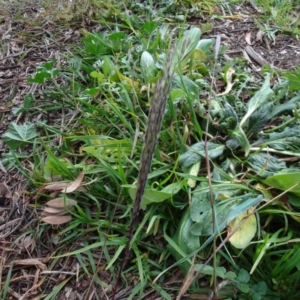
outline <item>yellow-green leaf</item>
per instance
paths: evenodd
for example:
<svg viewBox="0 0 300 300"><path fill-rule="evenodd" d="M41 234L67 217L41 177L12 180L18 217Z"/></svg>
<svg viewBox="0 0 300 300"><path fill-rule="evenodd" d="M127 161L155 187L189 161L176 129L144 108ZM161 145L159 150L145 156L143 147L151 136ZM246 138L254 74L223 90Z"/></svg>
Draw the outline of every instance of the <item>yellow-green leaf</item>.
<svg viewBox="0 0 300 300"><path fill-rule="evenodd" d="M229 240L231 244L235 247L239 249L243 249L248 246L248 245L256 234L257 226L256 216L253 214L251 214L254 208L250 208L249 210L241 214L236 218L232 221L229 224L227 229L229 234L234 231L236 232L231 236ZM244 220L242 219L247 218Z"/></svg>

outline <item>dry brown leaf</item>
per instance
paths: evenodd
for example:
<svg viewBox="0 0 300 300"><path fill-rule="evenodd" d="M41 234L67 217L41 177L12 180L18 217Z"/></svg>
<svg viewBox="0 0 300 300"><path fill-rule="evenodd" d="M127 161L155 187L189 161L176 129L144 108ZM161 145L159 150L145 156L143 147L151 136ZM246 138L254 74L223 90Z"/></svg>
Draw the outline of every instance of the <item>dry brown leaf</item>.
<svg viewBox="0 0 300 300"><path fill-rule="evenodd" d="M56 198L47 202L46 205L53 208L60 208L71 207L77 204L77 201L74 200L69 198L57 197L59 198Z"/></svg>
<svg viewBox="0 0 300 300"><path fill-rule="evenodd" d="M264 35L264 32L260 30L259 29L256 35L256 41L262 42L262 39Z"/></svg>
<svg viewBox="0 0 300 300"><path fill-rule="evenodd" d="M66 193L70 193L76 190L80 185L84 177L84 172L80 172L80 173L76 179L75 181L71 182L69 186L63 191Z"/></svg>
<svg viewBox="0 0 300 300"><path fill-rule="evenodd" d="M84 177L84 172L81 172L75 180L71 182L67 183L59 183L51 184L45 187L45 189L52 191L59 191L67 193L69 193L73 192L78 189Z"/></svg>
<svg viewBox="0 0 300 300"><path fill-rule="evenodd" d="M19 243L18 242L18 246L22 251L26 250L30 252L31 253L32 253L36 245L36 243L34 239L33 239L31 235L29 235L21 239Z"/></svg>
<svg viewBox="0 0 300 300"><path fill-rule="evenodd" d="M54 183L56 184L51 184L47 186L45 186L46 191L47 190L54 191L62 191L68 187L69 184L70 186L70 183Z"/></svg>
<svg viewBox="0 0 300 300"><path fill-rule="evenodd" d="M251 40L251 32L247 32L245 38L246 41L248 45L252 45Z"/></svg>
<svg viewBox="0 0 300 300"><path fill-rule="evenodd" d="M46 207L45 206L43 213L44 214L50 215L48 214L62 215L67 213L66 209L62 208Z"/></svg>
<svg viewBox="0 0 300 300"><path fill-rule="evenodd" d="M33 266L33 265L38 267L42 269L43 271L47 270L47 266L38 259L24 259L22 260L14 260L13 263L15 265L32 266Z"/></svg>
<svg viewBox="0 0 300 300"><path fill-rule="evenodd" d="M7 198L12 198L12 195L10 191L8 186L6 184L2 183L0 183L0 195L1 195Z"/></svg>
<svg viewBox="0 0 300 300"><path fill-rule="evenodd" d="M49 224L54 225L58 225L63 224L68 222L72 219L71 215L65 215L63 216L49 216L42 218L42 221Z"/></svg>

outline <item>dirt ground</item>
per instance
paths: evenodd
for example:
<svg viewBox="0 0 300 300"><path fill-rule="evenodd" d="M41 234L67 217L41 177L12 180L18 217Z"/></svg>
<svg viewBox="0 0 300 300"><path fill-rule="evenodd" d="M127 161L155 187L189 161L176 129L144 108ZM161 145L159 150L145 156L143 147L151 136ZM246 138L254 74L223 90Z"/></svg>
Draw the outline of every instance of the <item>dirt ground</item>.
<svg viewBox="0 0 300 300"><path fill-rule="evenodd" d="M84 18L77 21L55 21L51 15L47 15L38 5L26 5L26 1L18 8L7 6L5 10L0 8L0 35L1 39L0 54L0 136L7 130L8 125L11 121L22 123L33 119L25 114L14 115L12 110L21 106L27 94L34 93L37 99L42 98L43 86L28 83L27 78L33 74L37 66L56 58L58 66L65 63L64 54L72 50L72 45L80 43L80 28L88 31L99 30L99 25ZM51 251L45 247L34 245L34 241L20 238L27 227L32 226L33 219L32 212L27 206L32 200L32 196L26 191L27 183L15 170L8 171L0 164L0 244L2 279L2 284L13 262L12 287L9 291L10 295L8 299L34 299L42 289L51 287L51 281L39 281L39 271L34 266L40 266L40 270L46 269ZM266 62L278 70L295 70L300 64L300 41L288 34L277 33L273 40L262 34L252 17L260 13L245 0L243 5L234 5L232 9L233 13L231 17L215 19L199 19L193 16L189 20L189 24L197 26L209 22L213 24L213 30L203 37L221 37L221 46L227 46L224 58L228 60L238 57L246 59L255 76L259 76L260 69ZM7 150L0 138L0 158ZM62 296L56 299L80 299L75 297ZM42 115L35 115L34 120L41 120L46 116Z"/></svg>

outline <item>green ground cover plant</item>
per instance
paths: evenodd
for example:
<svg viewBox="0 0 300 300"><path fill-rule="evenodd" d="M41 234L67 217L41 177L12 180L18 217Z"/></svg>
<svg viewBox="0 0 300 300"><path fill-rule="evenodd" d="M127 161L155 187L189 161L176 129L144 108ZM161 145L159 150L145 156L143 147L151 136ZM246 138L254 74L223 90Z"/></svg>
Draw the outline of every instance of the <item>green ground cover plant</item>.
<svg viewBox="0 0 300 300"><path fill-rule="evenodd" d="M139 163L148 113L155 86L162 75L165 62L174 44L174 75L160 135L142 204L141 218L131 242L132 256L129 264L122 273L122 287L129 285L131 291L126 299L141 299L149 289L154 290L164 299L178 299L186 293L214 298L233 299L298 299L300 295L299 286L300 250L299 246L300 198L299 177L300 139L299 72L276 71L269 66L263 66L260 78L253 76L246 62L238 59L227 61L222 57L225 49L218 47L218 38L202 38L203 28L177 21L167 24L164 13L169 13L170 5L161 5L156 12L151 1L148 8L154 11L139 17L112 5L101 32L82 32L81 41L66 58L66 64L58 66L55 60L44 62L27 81L44 87L43 96L39 97L33 93L26 95L24 104L13 112L33 116L41 114L50 116L35 122L11 123L2 138L10 151L2 155L1 163L8 170L16 167L29 182L32 193L37 195L30 207L36 217L38 228L23 234L33 236L37 243L44 243L51 227L53 233L47 242L52 249L51 266L55 266L61 258L72 258L78 265L79 278L89 277L94 286L101 286L111 296L122 259L121 253L126 244L126 234L131 220ZM72 278L68 277L60 282L51 292L43 294L45 299L55 299ZM176 270L182 274L179 285L171 286L166 282ZM200 9L197 2L179 1L173 4ZM10 283L11 271L0 294L5 299ZM99 274L103 270L109 271L111 278L105 281ZM216 82L223 82L223 91L217 91ZM212 7L212 2L201 3L206 8ZM260 1L266 11L270 4Z"/></svg>

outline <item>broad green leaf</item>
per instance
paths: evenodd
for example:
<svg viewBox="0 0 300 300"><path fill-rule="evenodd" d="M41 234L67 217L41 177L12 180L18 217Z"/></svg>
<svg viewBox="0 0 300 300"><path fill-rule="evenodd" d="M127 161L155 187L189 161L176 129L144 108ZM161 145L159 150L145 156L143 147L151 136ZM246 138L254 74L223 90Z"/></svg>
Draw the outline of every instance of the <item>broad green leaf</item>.
<svg viewBox="0 0 300 300"><path fill-rule="evenodd" d="M143 24L141 28L145 33L149 35L158 27L160 23L152 20L151 21L147 21Z"/></svg>
<svg viewBox="0 0 300 300"><path fill-rule="evenodd" d="M267 284L263 281L261 282L260 282L257 284L253 286L252 285L252 289L256 291L259 295L265 295L267 293L268 289L268 288Z"/></svg>
<svg viewBox="0 0 300 300"><path fill-rule="evenodd" d="M115 65L112 60L111 60L109 56L104 56L103 59L102 69L105 76L107 78L115 73L116 70Z"/></svg>
<svg viewBox="0 0 300 300"><path fill-rule="evenodd" d="M183 76L175 75L172 82L172 88L177 88L184 91L185 95L184 99L191 99L191 101L198 101L200 93L200 90L198 85L196 84L186 76Z"/></svg>
<svg viewBox="0 0 300 300"><path fill-rule="evenodd" d="M276 174L270 177L265 180L263 180L263 183L269 186L271 186L280 190L287 191L295 194L300 197L300 172L293 172L291 173L284 173Z"/></svg>
<svg viewBox="0 0 300 300"><path fill-rule="evenodd" d="M164 187L161 191L162 192L168 193L173 195L178 193L183 187L184 183L184 181L177 181L173 183L168 185L169 186Z"/></svg>
<svg viewBox="0 0 300 300"><path fill-rule="evenodd" d="M36 101L36 100L33 94L31 92L24 97L24 101L21 107L15 108L12 109L13 114L16 114L14 115L24 112L29 111L29 109L31 109Z"/></svg>
<svg viewBox="0 0 300 300"><path fill-rule="evenodd" d="M83 93L87 94L88 95L93 97L94 96L98 94L102 89L102 88L100 85L99 87L93 88L88 88L83 91Z"/></svg>
<svg viewBox="0 0 300 300"><path fill-rule="evenodd" d="M100 136L91 136L90 142L96 146L93 146L83 147L82 150L98 159L102 159L106 161L115 162L117 162L125 156L123 155L129 155L131 153L132 145L130 140L122 139L124 140L115 140L107 138Z"/></svg>
<svg viewBox="0 0 300 300"><path fill-rule="evenodd" d="M186 64L187 64L195 49L200 39L201 34L201 30L196 27L194 27L189 30L185 31L183 35L176 45L175 53L176 57L178 56L177 60L179 60L179 66L180 68L184 68Z"/></svg>
<svg viewBox="0 0 300 300"><path fill-rule="evenodd" d="M300 196L296 195L292 193L288 193L287 196L288 194L288 199L291 205L292 205L296 207L300 207Z"/></svg>
<svg viewBox="0 0 300 300"><path fill-rule="evenodd" d="M226 124L226 128L234 130L237 127L238 123L238 118L237 114L231 105L227 102L226 102L224 106L225 110L224 109L224 113L220 121L221 122L225 122Z"/></svg>
<svg viewBox="0 0 300 300"><path fill-rule="evenodd" d="M201 142L195 144L190 147L187 152L183 153L179 158L179 162L183 168L188 168L200 161L206 156L205 146L205 142L201 140ZM210 159L214 159L218 157L223 154L223 153L225 146L221 144L217 144L210 142L209 141L207 145L208 151L208 155Z"/></svg>
<svg viewBox="0 0 300 300"><path fill-rule="evenodd" d="M279 132L276 132L270 133L269 138L270 141L275 141L281 139L285 139L285 140L290 137L292 138L296 138L296 137L300 138L300 126L296 126L292 127L285 127L283 131Z"/></svg>
<svg viewBox="0 0 300 300"><path fill-rule="evenodd" d="M92 78L96 78L97 79L99 83L101 83L105 82L105 78L103 74L101 72L93 71L90 73L90 75Z"/></svg>
<svg viewBox="0 0 300 300"><path fill-rule="evenodd" d="M146 81L148 83L151 78L153 75L155 68L156 70L155 62L152 56L149 52L145 51L144 51L141 56L141 63L140 61L141 67L142 75Z"/></svg>
<svg viewBox="0 0 300 300"><path fill-rule="evenodd" d="M286 111L291 111L296 108L296 105L299 104L300 100L300 95L299 95L289 100L284 102L283 104L279 105L276 106L270 115L270 119L272 119Z"/></svg>
<svg viewBox="0 0 300 300"><path fill-rule="evenodd" d="M250 275L247 270L243 269L240 269L239 274L238 272L238 276L236 280L240 283L248 283L250 280Z"/></svg>
<svg viewBox="0 0 300 300"><path fill-rule="evenodd" d="M253 211L252 207L245 212L238 216L238 217L231 221L227 227L228 233L229 234L233 231L235 231L233 235L231 236L229 240L231 244L235 247L239 249L243 249L246 248L254 237L256 233L257 227L256 216L254 215L255 214L247 215ZM242 224L240 222L243 220ZM242 219L246 218L246 220Z"/></svg>
<svg viewBox="0 0 300 300"><path fill-rule="evenodd" d="M267 74L263 85L260 90L256 92L254 96L252 97L248 103L248 109L246 115L245 115L240 123L240 127L242 127L246 122L251 115L261 106L268 101L268 100L273 93L272 89L270 89L270 74Z"/></svg>
<svg viewBox="0 0 300 300"><path fill-rule="evenodd" d="M266 138L263 140L259 141L256 145L260 145L261 144L265 146L267 145L277 150L282 151L286 150L291 151L286 153L286 154L294 156L300 156L300 150L299 152L300 144L300 126L294 126L292 127L285 127L283 131L279 132L273 132L269 134L268 139Z"/></svg>
<svg viewBox="0 0 300 300"><path fill-rule="evenodd" d="M217 267L215 270L212 266L208 265L201 264L197 264L195 270L196 272L200 270L201 270L201 274L209 275L214 276L212 275L216 274L216 276L221 278L224 279L226 274L226 269L223 267Z"/></svg>
<svg viewBox="0 0 300 300"><path fill-rule="evenodd" d="M198 69L199 66L203 66L203 62L206 61L207 57L207 56L203 51L199 49L195 49L194 54L193 52L193 56L194 62L193 60L194 65L193 63L193 68Z"/></svg>
<svg viewBox="0 0 300 300"><path fill-rule="evenodd" d="M230 222L241 214L245 212L250 208L257 205L263 198L263 195L247 194L242 196L233 197L227 200L220 201L216 201L215 208L216 224L215 225L216 230L215 234L217 234L223 230ZM196 223L192 226L191 231L194 235L201 235L206 236L213 235L212 217L211 206L210 200L208 194L202 193L197 193L192 196L191 215L191 219Z"/></svg>
<svg viewBox="0 0 300 300"><path fill-rule="evenodd" d="M203 224L202 223L207 217L211 216L211 205L209 197L209 193L206 191L195 191L193 194L190 212L190 216L193 221L199 224Z"/></svg>
<svg viewBox="0 0 300 300"><path fill-rule="evenodd" d="M128 37L127 33L124 31L117 31L119 32L114 32L110 34L108 34L105 38L105 40L107 44L111 49L113 53L123 51L125 54L127 51L129 43L126 42L130 40Z"/></svg>
<svg viewBox="0 0 300 300"><path fill-rule="evenodd" d="M109 46L105 40L103 34L98 33L94 33L92 34L88 34L83 40L85 43L85 50L89 53L96 56L97 57L101 55L108 54L110 51Z"/></svg>
<svg viewBox="0 0 300 300"><path fill-rule="evenodd" d="M272 108L273 107L272 103L268 103L263 105L250 116L248 124L247 133L248 135L253 134L257 135L257 134L266 124L271 118L271 114Z"/></svg>
<svg viewBox="0 0 300 300"><path fill-rule="evenodd" d="M196 49L202 50L205 54L209 54L212 50L211 49L215 41L215 39L201 39L197 44Z"/></svg>
<svg viewBox="0 0 300 300"><path fill-rule="evenodd" d="M289 72L288 72L284 75L288 80L289 86L291 90L298 91L300 90L300 70L298 67L298 73L294 72L293 73Z"/></svg>
<svg viewBox="0 0 300 300"><path fill-rule="evenodd" d="M53 67L56 61L54 60L47 62L42 65L37 67L36 72L36 74L28 79L28 82L33 83L37 83L41 84L45 82L48 79L55 78L53 77L57 76L60 72L61 71Z"/></svg>
<svg viewBox="0 0 300 300"><path fill-rule="evenodd" d="M240 144L238 140L234 138L230 139L229 138L226 142L226 147L232 150L234 150L238 148L239 146L240 148Z"/></svg>
<svg viewBox="0 0 300 300"><path fill-rule="evenodd" d="M29 143L33 141L32 140L38 136L37 131L36 133L35 125L31 123L26 123L22 125L19 125L13 122L11 123L10 123L8 127L8 131L4 134L2 136L3 141L13 150L18 148L24 146Z"/></svg>
<svg viewBox="0 0 300 300"><path fill-rule="evenodd" d="M176 104L181 101L186 99L186 93L181 89L172 89L172 91L170 93L170 100L175 104Z"/></svg>
<svg viewBox="0 0 300 300"><path fill-rule="evenodd" d="M244 293L249 293L249 285L241 283L237 283L236 285L239 290Z"/></svg>
<svg viewBox="0 0 300 300"><path fill-rule="evenodd" d="M281 170L286 168L286 163L283 161L278 159L272 155L268 153L259 153L253 155L249 157L248 162L253 170L257 173L257 175L261 177L266 178L273 175Z"/></svg>
<svg viewBox="0 0 300 300"><path fill-rule="evenodd" d="M202 24L201 25L201 29L202 33L204 33L211 32L213 29L214 25L211 23L204 23Z"/></svg>
<svg viewBox="0 0 300 300"><path fill-rule="evenodd" d="M141 203L141 209L146 209L146 206L149 204L155 203L159 203L171 198L173 195L172 193L168 193L151 189L146 189L143 196ZM128 189L129 194L133 201L135 199L136 191L136 187L133 187Z"/></svg>
<svg viewBox="0 0 300 300"><path fill-rule="evenodd" d="M224 279L232 280L236 279L237 275L235 272L231 271L230 271L226 273Z"/></svg>
<svg viewBox="0 0 300 300"><path fill-rule="evenodd" d="M185 255L186 256L200 248L200 242L199 237L192 234L190 229L193 224L192 219L191 221L189 209L187 209L183 215L179 223L177 230L173 239L174 242ZM180 265L180 267L186 275L189 271L190 265L187 260ZM179 253L172 247L170 247L170 251L177 261L183 258L183 256Z"/></svg>

